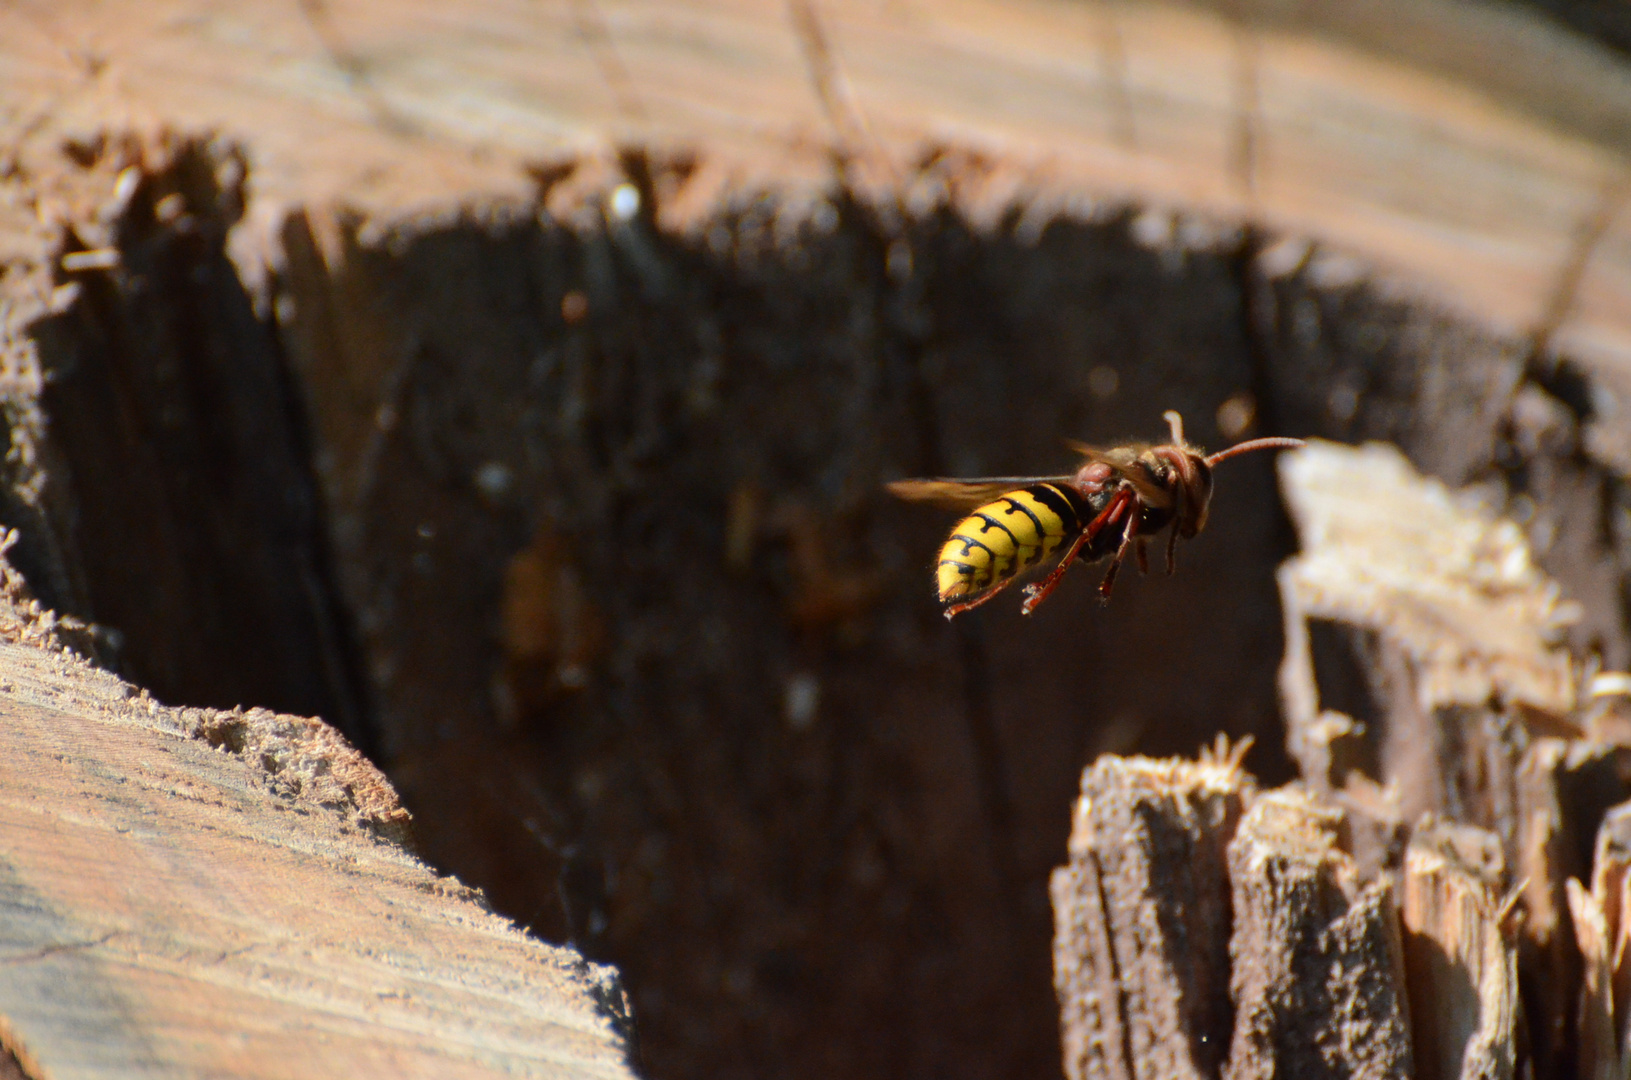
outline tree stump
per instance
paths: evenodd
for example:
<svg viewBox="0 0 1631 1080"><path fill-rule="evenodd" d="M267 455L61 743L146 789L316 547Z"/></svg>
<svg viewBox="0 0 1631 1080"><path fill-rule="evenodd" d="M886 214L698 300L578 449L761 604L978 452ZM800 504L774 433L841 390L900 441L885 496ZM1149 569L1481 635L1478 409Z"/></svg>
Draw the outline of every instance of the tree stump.
<svg viewBox="0 0 1631 1080"><path fill-rule="evenodd" d="M1106 757L1085 774L1072 830L1070 863L1054 872L1052 890L1056 915L1055 984L1065 1015L1065 1071L1070 1080L1098 1077L1214 1077L1228 1046L1229 1017L1227 925L1224 859L1252 784L1235 763L1182 763Z"/></svg>
<svg viewBox="0 0 1631 1080"><path fill-rule="evenodd" d="M1412 1075L1412 1045L1406 1017L1405 972L1391 886L1384 880L1360 882L1351 859L1335 846L1337 816L1299 791L1265 793L1253 802L1230 846L1229 879L1233 899L1234 927L1230 943L1232 993L1236 1010L1229 1057L1222 1074L1232 1080L1275 1076L1372 1077Z"/></svg>
<svg viewBox="0 0 1631 1080"><path fill-rule="evenodd" d="M1521 8L1465 3L1162 4L1047 0L574 0L561 4L332 0L273 5L125 1L0 7L0 400L11 447L0 466L0 520L21 533L10 554L43 604L78 620L63 637L170 704L324 716L381 766L416 815L419 850L539 934L624 969L656 1077L1045 1075L1057 1062L1046 893L1083 763L1107 751L1172 756L1223 732L1259 738L1252 767L1271 785L1292 776L1277 723L1282 621L1274 572L1295 545L1264 458L1221 469L1212 521L1173 577L1124 582L1106 611L1080 572L1030 621L999 603L947 627L934 606L926 567L949 522L887 501L881 483L911 475L1042 475L1071 467L1060 441L1154 438L1169 407L1211 448L1257 433L1387 440L1447 485L1481 484L1581 608L1566 645L1614 670L1631 663L1624 613L1631 296L1623 180L1630 102L1619 55ZM1361 880L1400 868L1419 799L1452 813L1467 799L1509 846L1519 799L1566 823L1569 756L1525 764L1523 702L1468 702L1434 698L1425 735L1468 733L1465 769L1418 792L1363 773L1330 779L1337 842ZM1556 870L1523 906L1564 911L1571 871ZM1624 721L1607 708L1565 716L1607 730ZM1535 955L1572 940L1557 915Z"/></svg>

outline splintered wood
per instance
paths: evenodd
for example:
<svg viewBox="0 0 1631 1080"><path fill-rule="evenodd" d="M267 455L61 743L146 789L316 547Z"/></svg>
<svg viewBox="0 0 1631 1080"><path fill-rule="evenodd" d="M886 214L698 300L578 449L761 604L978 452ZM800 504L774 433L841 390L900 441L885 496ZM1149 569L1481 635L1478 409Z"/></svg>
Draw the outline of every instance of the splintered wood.
<svg viewBox="0 0 1631 1080"><path fill-rule="evenodd" d="M1279 570L1287 643L1281 678L1290 749L1311 784L1342 786L1344 769L1380 759L1381 772L1400 779L1407 798L1425 802L1408 810L1454 813L1459 809L1440 778L1455 776L1438 757L1456 753L1462 732L1491 716L1478 738L1504 743L1503 718L1515 714L1567 730L1575 702L1573 667L1560 636L1575 612L1532 561L1521 529L1414 471L1397 448L1375 443L1358 448L1315 442L1303 451L1281 457L1282 486L1303 550ZM1362 668L1358 686L1338 686L1342 660Z"/></svg>
<svg viewBox="0 0 1631 1080"><path fill-rule="evenodd" d="M1055 871L1052 887L1056 916L1056 987L1062 1007L1066 1073L1070 1080L1187 1077L1377 1077L1407 1075L1410 1066L1397 921L1386 882L1361 883L1350 859L1335 846L1339 813L1316 805L1303 793L1285 790L1255 798L1252 779L1232 764L1103 758L1085 773L1070 843L1070 864Z"/></svg>
<svg viewBox="0 0 1631 1080"><path fill-rule="evenodd" d="M1540 738L1527 749L1519 769L1515 831L1510 846L1512 862L1511 879L1521 888L1522 920L1519 957L1531 983L1525 1007L1536 1057L1556 1065L1571 1055L1583 962L1571 928L1571 907L1567 891L1570 881L1591 878L1593 856L1590 844L1598 824L1614 805L1631 794L1622 778L1618 751L1606 745Z"/></svg>
<svg viewBox="0 0 1631 1080"><path fill-rule="evenodd" d="M1282 458L1282 479L1303 548L1279 573L1288 633L1282 680L1292 754L1304 772L1301 784L1257 794L1248 775L1219 763L1101 759L1084 774L1067 865L1055 873L1056 983L1063 1011L1066 1073L1071 1077L1412 1077L1416 1080L1504 1080L1519 1076L1621 1078L1631 1075L1631 773L1626 741L1613 739L1631 677L1611 672L1585 680L1561 642L1572 608L1532 562L1522 532L1467 497L1417 475L1393 448L1316 445ZM1227 934L1227 1002L1218 959Z"/></svg>
<svg viewBox="0 0 1631 1080"><path fill-rule="evenodd" d="M1561 632L1575 616L1555 585L1534 564L1520 527L1493 515L1472 497L1452 493L1436 480L1419 475L1396 447L1375 442L1358 448L1315 441L1301 451L1280 457L1282 484L1304 553L1286 561L1279 574L1288 622L1326 618L1384 633L1417 667L1417 693L1424 708L1449 704L1482 705L1493 696L1563 718L1574 708L1574 688L1569 655L1560 647ZM1288 693L1311 691L1312 670L1288 672ZM1308 710L1308 702L1292 696L1290 703Z"/></svg>
<svg viewBox="0 0 1631 1080"><path fill-rule="evenodd" d="M1580 1019L1580 1077L1605 1080L1631 1075L1631 958L1631 846L1631 803L1608 813L1598 832L1590 892L1572 877L1567 883L1568 902L1585 970Z"/></svg>
<svg viewBox="0 0 1631 1080"><path fill-rule="evenodd" d="M1410 1075L1412 1055L1402 984L1399 934L1388 881L1360 882L1352 860L1336 846L1336 829L1342 813L1319 805L1302 791L1283 789L1265 794L1253 802L1229 848L1228 866L1235 921L1230 950L1234 963L1231 985L1237 1011L1225 1077L1229 1080L1267 1080L1274 1077L1386 1077Z"/></svg>
<svg viewBox="0 0 1631 1080"><path fill-rule="evenodd" d="M1104 757L1086 771L1074 818L1069 864L1054 872L1056 986L1062 1011L1065 1072L1071 1080L1222 1076L1227 1080L1279 1077L1498 1080L1514 1075L1518 997L1516 950L1505 928L1500 841L1480 828L1428 821L1412 838L1400 880L1388 872L1366 876L1342 846L1348 812L1298 786L1257 794L1250 776L1227 764ZM1598 891L1625 887L1622 875ZM1616 999L1603 993L1604 1017Z"/></svg>
<svg viewBox="0 0 1631 1080"><path fill-rule="evenodd" d="M1501 850L1483 829L1430 821L1418 829L1407 851L1403 876L1402 920L1417 1080L1450 1080L1473 1077L1500 1080L1514 1076L1518 989L1516 955L1500 924Z"/></svg>
<svg viewBox="0 0 1631 1080"><path fill-rule="evenodd" d="M1251 787L1251 780L1232 765L1105 757L1085 773L1070 840L1070 864L1055 871L1051 885L1056 914L1055 981L1064 1012L1065 1068L1071 1080L1102 1077L1200 1078L1214 1076L1229 1043L1228 905L1223 888L1225 851Z"/></svg>
<svg viewBox="0 0 1631 1080"><path fill-rule="evenodd" d="M1591 837L1607 809L1630 796L1622 746L1596 740L1614 732L1615 700L1579 700L1577 664L1561 643L1576 608L1534 564L1521 529L1493 515L1477 498L1416 474L1397 449L1377 444L1356 448L1316 443L1281 460L1282 486L1304 550L1279 571L1288 643L1281 674L1290 748L1311 787L1347 807L1359 792L1379 793L1407 827L1429 814L1487 830L1507 867L1500 884L1514 889L1519 906L1511 926L1525 975L1525 1021L1536 1075L1566 1074L1575 1062L1582 960L1572 923L1567 881L1590 875ZM1596 680L1611 689L1616 676Z"/></svg>

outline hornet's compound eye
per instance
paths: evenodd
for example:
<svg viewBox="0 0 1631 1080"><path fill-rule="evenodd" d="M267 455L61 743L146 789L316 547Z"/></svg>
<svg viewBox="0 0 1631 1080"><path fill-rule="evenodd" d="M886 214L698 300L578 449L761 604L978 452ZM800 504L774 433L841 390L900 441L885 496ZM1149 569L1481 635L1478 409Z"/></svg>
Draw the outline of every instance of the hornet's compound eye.
<svg viewBox="0 0 1631 1080"><path fill-rule="evenodd" d="M1185 511L1180 522L1180 533L1187 539L1192 539L1204 529L1208 519L1210 501L1213 489L1213 481L1211 469L1204 460L1197 457L1194 461L1195 469L1191 482L1184 486Z"/></svg>

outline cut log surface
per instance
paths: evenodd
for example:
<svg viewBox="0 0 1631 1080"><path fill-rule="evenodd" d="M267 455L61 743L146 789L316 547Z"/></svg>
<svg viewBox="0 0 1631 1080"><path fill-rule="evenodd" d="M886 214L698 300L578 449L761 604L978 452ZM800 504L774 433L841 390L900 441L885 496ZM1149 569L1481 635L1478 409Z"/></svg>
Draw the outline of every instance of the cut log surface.
<svg viewBox="0 0 1631 1080"><path fill-rule="evenodd" d="M1631 223L1614 215L1622 195L1631 84L1608 49L1504 5L1439 3L1349 5L1076 3L1059 0L965 0L936 4L842 0L790 5L760 0L599 0L549 5L493 0L461 5L458 20L423 0L262 5L170 0L158 3L10 5L0 14L7 114L29 150L102 129L161 126L218 131L255 147L261 250L289 206L350 207L389 219L483 197L528 197L527 165L631 144L701 151L704 181L670 207L681 219L706 206L721 182L825 185L830 146L858 153L876 184L904 177L927 146L963 146L1011 167L991 192L996 210L1019 188L1046 189L1254 215L1273 228L1327 238L1426 283L1488 325L1519 334L1556 322L1554 338L1572 353L1623 369L1631 360ZM822 48L801 37L798 9L814 11Z"/></svg>
<svg viewBox="0 0 1631 1080"><path fill-rule="evenodd" d="M30 1077L346 1077L628 1077L620 991L609 971L585 964L573 951L544 945L490 912L473 891L430 870L387 837L402 833L406 819L384 777L319 721L268 713L170 709L61 649L40 613L0 605L0 1027L0 1041Z"/></svg>

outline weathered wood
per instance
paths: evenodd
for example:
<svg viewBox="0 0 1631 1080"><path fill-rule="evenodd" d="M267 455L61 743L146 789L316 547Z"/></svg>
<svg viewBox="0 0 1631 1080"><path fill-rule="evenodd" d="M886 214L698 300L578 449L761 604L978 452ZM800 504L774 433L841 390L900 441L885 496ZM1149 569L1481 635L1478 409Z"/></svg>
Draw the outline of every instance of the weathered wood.
<svg viewBox="0 0 1631 1080"><path fill-rule="evenodd" d="M1352 861L1336 846L1339 813L1295 789L1280 789L1256 797L1229 846L1228 865L1234 921L1230 946L1234 1028L1223 1076L1231 1080L1283 1077L1391 1077L1412 1075L1412 1038L1407 1012L1395 900L1388 879L1360 881Z"/></svg>
<svg viewBox="0 0 1631 1080"><path fill-rule="evenodd" d="M1384 709L1475 707L1497 698L1555 725L1566 724L1576 701L1569 654L1560 645L1561 634L1579 612L1534 564L1522 531L1479 505L1474 494L1453 494L1439 481L1422 477L1396 449L1380 444L1352 447L1317 443L1280 459L1281 485L1303 549L1279 573L1287 620L1288 652L1282 682L1292 722L1306 725L1317 717L1320 694L1306 627L1309 620L1338 621L1382 637L1400 655L1379 657L1376 664L1400 681L1384 689L1401 700L1380 702Z"/></svg>
<svg viewBox="0 0 1631 1080"><path fill-rule="evenodd" d="M1416 828L1398 874L1363 878L1339 842L1347 831L1345 811L1295 787L1253 795L1249 778L1231 777L1231 798L1248 803L1229 840L1226 873L1232 913L1228 960L1234 1023L1226 1059L1209 1061L1228 1079L1285 1076L1464 1078L1500 1078L1516 1076L1520 1042L1516 894L1502 894L1505 872L1501 841L1491 831L1427 817ZM1206 956L1222 921L1190 913L1198 875L1192 867L1151 859L1152 837L1195 814L1176 794L1214 781L1216 765L1104 758L1084 775L1084 796L1077 809L1070 865L1055 872L1056 968L1070 1077L1130 1077L1193 1068L1214 1037L1201 1010L1151 1007L1174 999L1173 979L1187 972L1169 956L1174 926L1184 927L1192 954ZM1588 951L1605 979L1617 979L1612 935L1622 933L1597 897L1621 888L1608 840L1601 841L1595 894L1570 884L1572 905L1598 905ZM1598 1014L1587 1000L1586 1028L1599 1039L1617 1001L1595 981ZM1139 792L1137 825L1120 835L1108 830L1131 791ZM1115 878L1117 844L1136 853L1119 867L1133 869L1131 890ZM1216 977L1189 967L1191 1003ZM1201 856L1193 863L1215 876L1214 860ZM1131 942L1121 927L1143 925ZM1573 1065L1551 1048L1549 1061ZM1159 963L1125 962L1154 955Z"/></svg>
<svg viewBox="0 0 1631 1080"><path fill-rule="evenodd" d="M1518 774L1517 832L1511 878L1522 886L1523 919L1520 930L1520 966L1532 1057L1537 1075L1566 1075L1576 1066L1576 1021L1582 969L1566 882L1593 877L1591 845L1606 812L1629 795L1615 752L1606 746L1546 738L1535 741L1526 752Z"/></svg>
<svg viewBox="0 0 1631 1080"><path fill-rule="evenodd" d="M1580 993L1578 1076L1585 1080L1612 1080L1631 1074L1631 1032L1626 1029L1631 1016L1631 915L1631 803L1609 812L1598 831L1589 893L1576 878L1567 879L1567 899L1579 948L1584 958L1584 978Z"/></svg>
<svg viewBox="0 0 1631 1080"><path fill-rule="evenodd" d="M629 1077L626 1007L611 972L532 938L488 909L479 894L430 870L382 834L399 834L407 818L385 778L322 722L268 713L168 708L61 649L48 616L0 600L0 1042L30 1078L480 1076Z"/></svg>
<svg viewBox="0 0 1631 1080"><path fill-rule="evenodd" d="M1251 779L1232 763L1104 757L1085 772L1073 819L1069 864L1054 871L1051 886L1055 915L1055 987L1061 1003L1065 1074L1072 1080L1213 1077L1228 1047L1229 1014L1228 897L1224 853L1252 788Z"/></svg>
<svg viewBox="0 0 1631 1080"><path fill-rule="evenodd" d="M1404 949L1417 1079L1428 1080L1506 1080L1514 1075L1517 1061L1519 993L1516 951L1502 924L1503 861L1499 839L1482 829L1429 820L1417 829L1406 854L1401 890Z"/></svg>
<svg viewBox="0 0 1631 1080"><path fill-rule="evenodd" d="M1487 829L1497 838L1523 906L1512 928L1519 946L1530 1066L1539 1075L1570 1075L1576 1064L1576 1007L1582 970L1565 882L1588 875L1591 839L1604 812L1627 795L1617 751L1604 744L1558 738L1594 732L1612 736L1612 699L1581 703L1563 636L1580 612L1531 561L1530 551L1513 525L1495 519L1468 494L1456 495L1414 476L1398 456L1377 446L1354 451L1317 445L1282 464L1282 480L1306 550L1280 572L1288 629L1288 653L1282 672L1294 752L1314 787L1338 799L1355 776L1388 785L1406 822L1431 813Z"/></svg>
<svg viewBox="0 0 1631 1080"><path fill-rule="evenodd" d="M1296 5L1219 2L1210 6L967 1L929 6L832 0L815 6L837 74L837 97L817 95L797 23L783 4L609 0L547 8L486 0L452 22L425 3L332 4L219 11L190 0L123 6L58 5L48 18L8 9L0 36L16 55L8 90L35 147L130 118L154 117L187 130L255 131L269 204L351 204L368 213L455 204L472 191L524 196L530 184L521 166L591 147L679 145L705 151L701 177L684 201L694 209L732 175L782 184L824 178L826 146L854 130L872 135L871 174L900 177L925 147L952 141L1000 153L1023 171L996 186L1010 192L1030 173L1045 183L1239 213L1366 252L1438 287L1492 324L1522 334L1545 319L1576 236L1622 168L1631 95L1611 53L1541 20L1469 3ZM1558 339L1619 364L1629 355L1620 230L1616 222L1595 249ZM1398 118L1433 116L1430 127ZM1494 52L1515 62L1483 63Z"/></svg>

